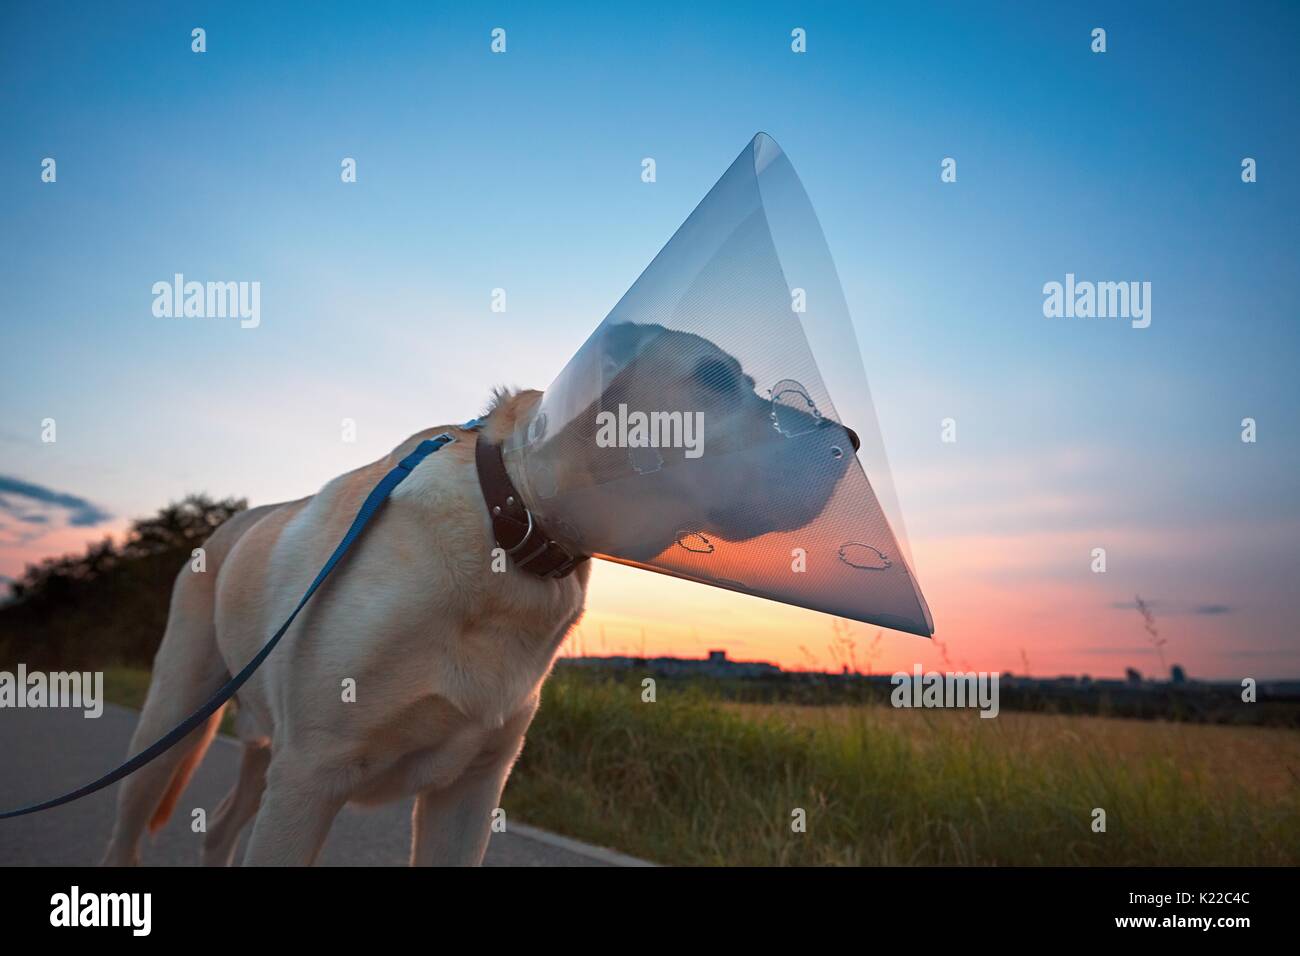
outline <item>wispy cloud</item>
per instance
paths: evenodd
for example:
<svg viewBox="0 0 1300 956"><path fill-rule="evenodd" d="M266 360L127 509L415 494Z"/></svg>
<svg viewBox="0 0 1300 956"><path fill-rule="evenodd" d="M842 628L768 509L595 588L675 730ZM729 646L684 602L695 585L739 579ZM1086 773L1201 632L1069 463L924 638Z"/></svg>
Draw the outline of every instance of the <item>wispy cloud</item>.
<svg viewBox="0 0 1300 956"><path fill-rule="evenodd" d="M112 515L98 506L78 496L55 490L8 476L0 475L0 491L7 495L0 498L0 513L6 514L24 523L37 524L49 524L49 517L38 512L33 512L28 504L13 500L10 495L51 508L62 510L67 513L67 524L74 527L91 527L111 520Z"/></svg>
<svg viewBox="0 0 1300 956"><path fill-rule="evenodd" d="M1146 600L1146 605L1154 611L1158 610L1161 614L1170 616L1177 615L1220 616L1234 613L1235 609L1231 606L1219 603L1205 604L1193 604L1156 600ZM1121 601L1110 604L1112 608L1122 610L1137 610L1137 602L1127 601Z"/></svg>
<svg viewBox="0 0 1300 956"><path fill-rule="evenodd" d="M1094 646L1082 645L1074 648L1074 652L1085 655L1112 655L1117 656L1140 655L1151 655L1155 654L1154 648L1140 645L1118 646Z"/></svg>
<svg viewBox="0 0 1300 956"><path fill-rule="evenodd" d="M1233 609L1227 605L1217 604L1210 604L1196 607L1192 612L1193 614L1212 616L1232 613Z"/></svg>

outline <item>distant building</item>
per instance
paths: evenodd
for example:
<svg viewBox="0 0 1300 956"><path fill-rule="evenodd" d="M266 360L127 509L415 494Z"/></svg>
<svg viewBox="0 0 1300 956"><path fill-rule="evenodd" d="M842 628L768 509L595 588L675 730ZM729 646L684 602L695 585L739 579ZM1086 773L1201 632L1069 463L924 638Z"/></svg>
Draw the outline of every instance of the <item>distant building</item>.
<svg viewBox="0 0 1300 956"><path fill-rule="evenodd" d="M1171 682L1174 684L1184 684L1186 681L1186 676L1183 667L1175 664L1171 670Z"/></svg>
<svg viewBox="0 0 1300 956"><path fill-rule="evenodd" d="M1125 672L1126 683L1131 686L1140 686L1142 683L1142 675L1136 668L1128 667Z"/></svg>
<svg viewBox="0 0 1300 956"><path fill-rule="evenodd" d="M704 676L721 678L730 677L748 678L777 676L783 673L779 666L766 662L749 662L728 660L726 650L710 650L704 659L670 657L638 658L625 656L609 657L577 657L560 659L570 666L589 668L629 669L634 667L643 668L665 676Z"/></svg>

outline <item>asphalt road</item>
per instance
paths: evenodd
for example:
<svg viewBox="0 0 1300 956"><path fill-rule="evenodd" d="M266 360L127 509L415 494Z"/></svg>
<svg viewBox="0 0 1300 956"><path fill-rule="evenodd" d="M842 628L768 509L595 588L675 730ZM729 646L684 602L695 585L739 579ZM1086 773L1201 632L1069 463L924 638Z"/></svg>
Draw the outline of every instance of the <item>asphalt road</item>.
<svg viewBox="0 0 1300 956"><path fill-rule="evenodd" d="M0 709L0 809L11 809L55 796L100 776L123 760L138 716L133 710L107 704L101 717L87 720L78 709ZM118 784L78 801L42 813L0 822L0 866L93 865L99 862L111 830ZM201 806L211 815L235 780L241 747L233 740L219 736L213 743L169 823L149 842L147 835L141 849L144 865L198 865L202 835L190 831L190 811ZM409 852L411 802L405 801L378 808L346 808L338 815L319 861L319 865L352 866L406 865ZM638 865L633 859L530 828L507 818L507 832L492 835L485 866L591 866Z"/></svg>

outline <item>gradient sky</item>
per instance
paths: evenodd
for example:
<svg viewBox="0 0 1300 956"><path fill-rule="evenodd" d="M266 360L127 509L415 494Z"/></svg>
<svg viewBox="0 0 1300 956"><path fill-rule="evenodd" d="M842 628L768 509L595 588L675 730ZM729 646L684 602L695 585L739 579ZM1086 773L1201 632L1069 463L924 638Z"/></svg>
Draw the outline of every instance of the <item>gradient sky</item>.
<svg viewBox="0 0 1300 956"><path fill-rule="evenodd" d="M494 383L544 388L758 129L771 133L790 156L822 221L855 321L938 644L876 629L853 625L859 660L879 672L921 664L1098 676L1159 669L1132 599L1150 601L1171 662L1200 677L1300 675L1300 481L1298 124L1300 10L1293 4L896 4L700 4L495 4L480 14L413 4L133 4L127 13L99 4L11 3L0 14L0 575L16 577L26 562L80 546L194 490L267 502L310 494L334 475L381 456L414 430L476 415ZM833 667L831 617L601 563L572 651L702 654L710 647L790 666ZM154 318L151 285L178 272L197 280L260 280L263 324ZM1083 279L1152 282L1152 323L1044 318L1042 286L1070 272ZM489 53L489 31L508 30L508 53ZM342 157L358 160L358 183L340 183ZM1108 573L1091 573L1091 548L1107 548ZM808 53L790 52L791 28L808 30ZM492 288L507 288L509 312L490 312ZM208 53L190 52L192 27L207 29ZM1107 29L1108 53L1090 53L1090 31ZM40 443L43 418L58 420L58 443ZM940 161L957 159L958 182L940 183ZM39 181L45 156L58 160L58 183ZM957 443L940 442L940 420L957 419ZM1260 181L1244 185L1239 164L1255 157ZM1258 420L1258 443L1239 440L1245 416ZM340 419L358 421L356 444L340 441ZM657 159L658 182L640 181L645 156Z"/></svg>

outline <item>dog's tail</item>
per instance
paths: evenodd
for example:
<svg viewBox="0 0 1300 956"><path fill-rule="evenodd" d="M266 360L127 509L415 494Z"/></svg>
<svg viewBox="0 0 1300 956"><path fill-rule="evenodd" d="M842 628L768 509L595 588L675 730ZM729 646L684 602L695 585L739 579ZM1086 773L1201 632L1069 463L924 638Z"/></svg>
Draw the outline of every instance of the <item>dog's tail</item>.
<svg viewBox="0 0 1300 956"><path fill-rule="evenodd" d="M191 750L185 753L182 760L173 772L162 797L148 822L148 831L152 836L165 825L172 815L179 799L189 782L194 772L201 762L212 740L218 731L225 708L224 707L211 716L201 729L201 737Z"/></svg>

